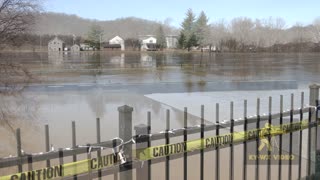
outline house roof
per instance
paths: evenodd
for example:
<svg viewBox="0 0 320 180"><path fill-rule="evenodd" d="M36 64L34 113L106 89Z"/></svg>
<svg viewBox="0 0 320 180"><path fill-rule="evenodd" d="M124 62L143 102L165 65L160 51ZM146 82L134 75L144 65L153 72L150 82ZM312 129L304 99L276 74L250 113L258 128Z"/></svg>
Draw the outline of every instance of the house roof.
<svg viewBox="0 0 320 180"><path fill-rule="evenodd" d="M49 43L55 40L60 41L63 43L65 42L59 38L56 36L56 37L50 40Z"/></svg>
<svg viewBox="0 0 320 180"><path fill-rule="evenodd" d="M150 39L156 39L156 37L147 37L149 38L145 38L145 40Z"/></svg>
<svg viewBox="0 0 320 180"><path fill-rule="evenodd" d="M155 35L139 35L140 38L146 38L151 37L155 37Z"/></svg>
<svg viewBox="0 0 320 180"><path fill-rule="evenodd" d="M123 42L123 40L120 36L116 36L113 38L109 40L111 41L118 40L122 40Z"/></svg>
<svg viewBox="0 0 320 180"><path fill-rule="evenodd" d="M145 43L152 43L150 44L155 43L156 43L157 39L154 37L148 37L150 38L143 39L142 42Z"/></svg>

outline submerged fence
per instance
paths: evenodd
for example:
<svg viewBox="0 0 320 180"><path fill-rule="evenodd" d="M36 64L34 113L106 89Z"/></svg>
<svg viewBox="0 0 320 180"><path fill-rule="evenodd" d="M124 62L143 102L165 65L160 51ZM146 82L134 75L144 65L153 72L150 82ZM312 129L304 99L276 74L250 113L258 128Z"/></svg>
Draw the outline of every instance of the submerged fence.
<svg viewBox="0 0 320 180"><path fill-rule="evenodd" d="M205 108L201 105L200 126L188 127L188 109L184 108L184 127L177 129L170 129L170 110L166 111L166 129L158 133L151 133L151 113L147 112L147 123L139 125L134 127L135 136L132 131L132 116L133 108L126 106L119 107L119 137L105 142L101 142L101 135L100 118L96 119L96 134L97 142L80 146L76 141L76 124L72 121L72 147L55 150L50 147L49 126L45 125L45 153L29 154L22 151L20 129L16 130L17 148L17 157L0 158L0 169L17 167L17 174L0 177L0 180L11 179L53 179L57 178L70 179L88 179L109 177L122 180L137 179L141 180L148 179L158 179L152 175L155 170L152 165L160 163L164 164L164 179L169 180L177 167L172 167L170 161L179 160L182 171L181 179L190 179L190 167L199 169L199 179L227 179L264 179L275 179L271 176L277 172L277 179L300 179L305 178L313 180L320 171L318 158L320 153L320 145L317 141L320 122L318 117L319 103L319 86L311 84L310 89L309 106L304 106L305 102L304 93L301 93L300 108L294 110L294 94L291 95L290 107L289 111L284 111L284 98L280 96L280 108L279 113L272 113L272 100L270 96L268 106L269 111L267 115L261 115L260 98L257 99L256 116L248 117L248 103L244 99L243 106L243 118L234 120L234 103L230 102L230 121L221 121L219 116L220 108L218 103L215 108L216 112L215 123L205 124L204 117ZM39 169L34 169L33 164L37 162L46 162L46 167ZM152 146L152 142L165 139L165 144ZM199 154L199 161L190 161L189 157ZM214 166L210 167L211 171L205 170L208 163L213 161ZM113 149L110 154L102 155L105 149ZM206 154L213 154L215 159L205 159ZM65 163L67 157L72 157L72 162ZM52 165L55 159L59 159L58 165ZM80 155L85 155L87 158L78 159ZM228 152L228 157L222 156L224 152ZM176 143L178 136L182 141ZM227 171L220 168L227 166ZM303 157L306 153L305 164ZM306 152L302 152L306 145ZM278 142L276 146L272 141ZM236 151L240 148L243 152ZM205 134L215 134L210 136Z"/></svg>

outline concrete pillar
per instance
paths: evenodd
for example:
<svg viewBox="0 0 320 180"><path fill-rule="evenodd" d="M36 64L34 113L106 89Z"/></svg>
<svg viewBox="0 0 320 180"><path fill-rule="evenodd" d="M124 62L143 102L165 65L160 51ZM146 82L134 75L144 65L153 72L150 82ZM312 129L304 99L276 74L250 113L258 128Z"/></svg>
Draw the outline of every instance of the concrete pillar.
<svg viewBox="0 0 320 180"><path fill-rule="evenodd" d="M320 131L317 132L317 128L312 128L311 131L311 155L311 160L309 165L311 169L311 174L309 175L319 174L320 172L320 168L319 166L320 164L318 156L320 156L320 142L318 142L320 139ZM316 102L319 98L319 90L320 86L316 84L313 84L309 86L310 92L309 102L310 106L316 106ZM317 121L316 116L316 112L313 112L311 117L312 122Z"/></svg>
<svg viewBox="0 0 320 180"><path fill-rule="evenodd" d="M118 108L119 114L119 137L125 141L123 142L129 141L132 137L132 116L133 108L129 106L125 105ZM120 180L132 180L132 165L128 165L124 166L121 166L120 169ZM129 162L132 160L132 146L130 145L126 145L124 152L128 163Z"/></svg>

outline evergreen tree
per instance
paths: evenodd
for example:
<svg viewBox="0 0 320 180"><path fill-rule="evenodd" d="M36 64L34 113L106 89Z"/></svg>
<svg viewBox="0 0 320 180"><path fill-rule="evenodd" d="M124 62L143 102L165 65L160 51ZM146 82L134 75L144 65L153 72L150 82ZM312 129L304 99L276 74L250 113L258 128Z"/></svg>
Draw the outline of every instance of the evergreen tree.
<svg viewBox="0 0 320 180"><path fill-rule="evenodd" d="M191 49L191 47L196 46L198 45L197 41L197 37L196 37L195 33L192 33L189 39L186 43L185 48L187 48L188 51L192 50Z"/></svg>
<svg viewBox="0 0 320 180"><path fill-rule="evenodd" d="M196 45L196 39L194 39L195 33L194 35L195 29L195 19L196 19L194 14L192 10L193 9L188 9L187 14L186 12L186 17L182 23L182 25L181 23L182 28L180 36L183 34L185 40L183 41L179 39L180 42L184 44L181 44L183 48L188 48L189 51L191 47Z"/></svg>
<svg viewBox="0 0 320 180"><path fill-rule="evenodd" d="M180 32L180 34L178 40L178 48L179 48L183 49L185 46L186 42L186 38L183 32Z"/></svg>
<svg viewBox="0 0 320 180"><path fill-rule="evenodd" d="M192 10L193 9L188 9L187 14L186 12L186 17L182 23L182 30L184 34L188 37L190 37L193 31L194 31L195 19L196 19L195 15Z"/></svg>
<svg viewBox="0 0 320 180"><path fill-rule="evenodd" d="M195 36L196 34L198 44L202 47L207 44L209 43L210 31L208 24L208 19L205 13L202 11L199 16L196 22L195 29Z"/></svg>
<svg viewBox="0 0 320 180"><path fill-rule="evenodd" d="M166 39L165 34L163 28L163 27L164 26L160 25L157 31L156 36L157 41L156 45L157 43L157 48L164 49L162 48L166 48Z"/></svg>

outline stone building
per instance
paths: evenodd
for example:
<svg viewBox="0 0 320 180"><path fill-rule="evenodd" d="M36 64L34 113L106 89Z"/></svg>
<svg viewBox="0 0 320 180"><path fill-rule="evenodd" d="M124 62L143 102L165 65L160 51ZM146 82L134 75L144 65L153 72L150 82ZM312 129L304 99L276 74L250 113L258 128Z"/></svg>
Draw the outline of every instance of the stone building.
<svg viewBox="0 0 320 180"><path fill-rule="evenodd" d="M56 52L63 51L64 49L65 44L64 43L62 40L57 37L55 37L55 38L49 41L48 44L48 51L51 52Z"/></svg>

